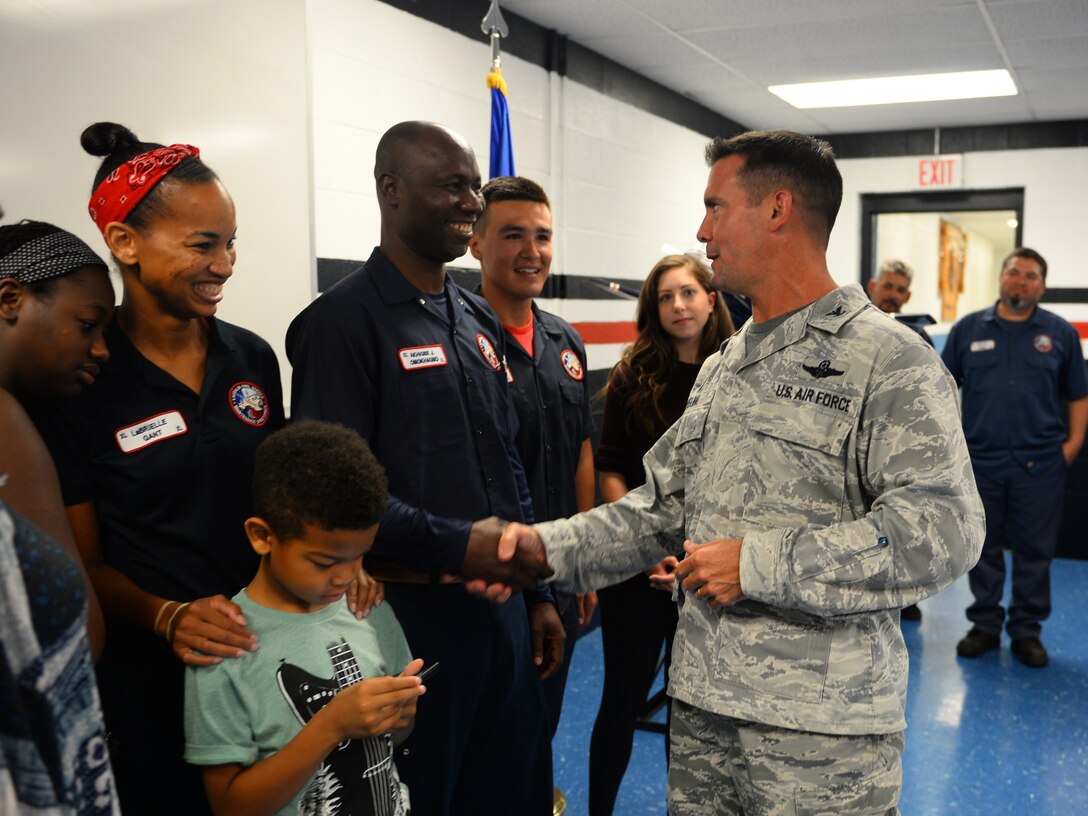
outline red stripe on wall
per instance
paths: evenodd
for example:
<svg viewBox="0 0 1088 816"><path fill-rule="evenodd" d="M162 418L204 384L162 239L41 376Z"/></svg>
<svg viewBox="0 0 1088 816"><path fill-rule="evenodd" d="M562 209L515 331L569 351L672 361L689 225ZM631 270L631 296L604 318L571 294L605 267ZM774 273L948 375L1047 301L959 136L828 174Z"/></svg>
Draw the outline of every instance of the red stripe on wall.
<svg viewBox="0 0 1088 816"><path fill-rule="evenodd" d="M1077 331L1082 340L1088 340L1088 322L1073 322L1072 324Z"/></svg>
<svg viewBox="0 0 1088 816"><path fill-rule="evenodd" d="M614 322L578 322L572 323L573 328L580 334L584 343L588 344L625 343L633 341L638 336L635 321L616 321Z"/></svg>

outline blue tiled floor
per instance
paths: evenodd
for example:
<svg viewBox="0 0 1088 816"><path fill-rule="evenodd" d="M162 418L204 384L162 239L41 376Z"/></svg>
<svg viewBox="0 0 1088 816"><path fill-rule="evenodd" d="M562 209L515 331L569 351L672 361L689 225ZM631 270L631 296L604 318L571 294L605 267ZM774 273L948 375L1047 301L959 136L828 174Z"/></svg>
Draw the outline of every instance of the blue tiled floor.
<svg viewBox="0 0 1088 816"><path fill-rule="evenodd" d="M1006 637L1001 650L971 661L955 656L955 644L970 628L962 613L971 600L966 578L921 605L925 615L921 623L903 622L911 660L908 699L908 726L901 811L906 816L1088 816L1088 562L1059 559L1052 567L1053 617L1044 625L1043 640L1052 658L1048 669L1024 668L1010 653ZM554 741L556 781L568 799L568 815L581 816L587 812L587 762L589 735L600 697L600 632L592 632L577 643L561 724ZM616 804L616 816L665 816L665 766L662 736L637 730L631 763Z"/></svg>

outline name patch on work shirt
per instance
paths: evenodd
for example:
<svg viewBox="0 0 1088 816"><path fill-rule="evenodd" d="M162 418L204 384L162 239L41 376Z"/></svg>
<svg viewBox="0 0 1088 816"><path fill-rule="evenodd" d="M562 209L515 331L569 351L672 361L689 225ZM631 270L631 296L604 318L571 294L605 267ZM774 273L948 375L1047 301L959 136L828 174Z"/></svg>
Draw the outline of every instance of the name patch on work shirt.
<svg viewBox="0 0 1088 816"><path fill-rule="evenodd" d="M408 371L448 365L448 360L442 344L427 346L408 347L399 350L398 354L402 367Z"/></svg>
<svg viewBox="0 0 1088 816"><path fill-rule="evenodd" d="M971 341L969 348L971 352L977 352L993 350L996 346L996 343L994 339L986 339L982 340Z"/></svg>
<svg viewBox="0 0 1088 816"><path fill-rule="evenodd" d="M170 411L145 419L126 427L118 429L114 434L120 449L128 455L158 442L186 433L188 429L186 422L179 411Z"/></svg>

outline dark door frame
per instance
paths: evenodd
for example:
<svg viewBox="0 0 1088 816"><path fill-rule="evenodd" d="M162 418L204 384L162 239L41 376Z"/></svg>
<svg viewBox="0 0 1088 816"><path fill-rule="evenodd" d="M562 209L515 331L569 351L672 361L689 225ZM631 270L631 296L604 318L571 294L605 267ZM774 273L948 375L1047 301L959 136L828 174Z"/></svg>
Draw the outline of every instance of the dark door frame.
<svg viewBox="0 0 1088 816"><path fill-rule="evenodd" d="M983 190L960 190L898 193L866 193L861 195L861 286L866 289L878 262L875 257L875 233L876 217L881 214L898 213L916 213L954 211L985 211L1012 210L1016 212L1017 223L1015 245L1021 246L1023 231L1024 187Z"/></svg>

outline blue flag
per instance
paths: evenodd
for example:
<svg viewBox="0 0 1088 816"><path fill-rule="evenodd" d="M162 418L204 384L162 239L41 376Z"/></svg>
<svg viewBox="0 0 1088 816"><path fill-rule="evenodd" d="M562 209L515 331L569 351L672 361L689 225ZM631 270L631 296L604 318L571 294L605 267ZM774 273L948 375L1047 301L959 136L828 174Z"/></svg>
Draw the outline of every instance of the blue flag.
<svg viewBox="0 0 1088 816"><path fill-rule="evenodd" d="M505 81L497 71L492 71L487 78L488 84L491 89L491 129L489 178L516 175L513 152L508 106L505 92L506 88Z"/></svg>

